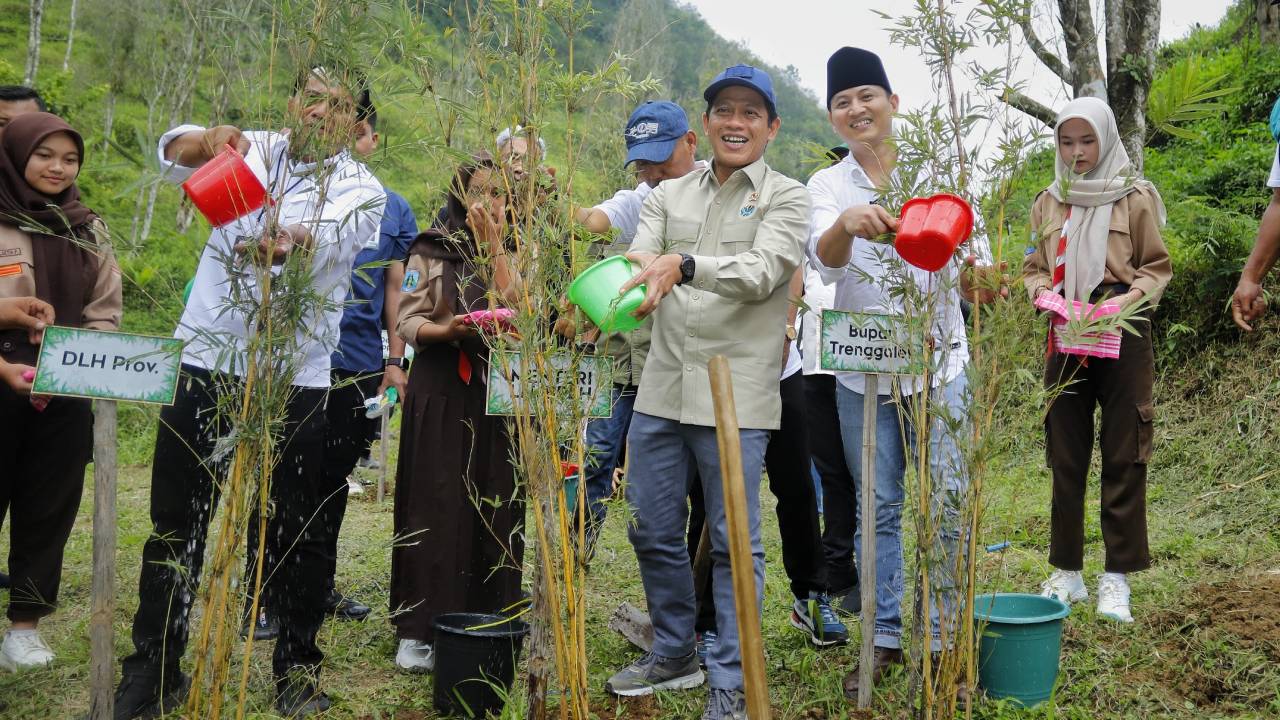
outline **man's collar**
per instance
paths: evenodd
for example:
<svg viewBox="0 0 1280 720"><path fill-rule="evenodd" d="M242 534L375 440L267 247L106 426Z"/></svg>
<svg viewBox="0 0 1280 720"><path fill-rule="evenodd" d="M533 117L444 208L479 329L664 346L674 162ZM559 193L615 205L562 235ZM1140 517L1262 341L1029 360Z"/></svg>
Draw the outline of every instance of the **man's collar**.
<svg viewBox="0 0 1280 720"><path fill-rule="evenodd" d="M731 180L735 174L740 172L744 174L755 189L759 190L762 186L769 168L763 157L747 166L737 169L729 176ZM707 162L704 174L703 181L709 178L714 181L716 178L714 166L714 160Z"/></svg>

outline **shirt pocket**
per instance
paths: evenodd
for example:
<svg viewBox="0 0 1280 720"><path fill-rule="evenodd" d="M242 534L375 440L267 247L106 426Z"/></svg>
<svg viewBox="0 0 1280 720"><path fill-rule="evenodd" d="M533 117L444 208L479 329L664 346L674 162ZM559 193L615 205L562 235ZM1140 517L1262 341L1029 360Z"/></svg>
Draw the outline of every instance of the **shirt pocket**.
<svg viewBox="0 0 1280 720"><path fill-rule="evenodd" d="M665 252L691 252L698 242L702 226L701 222L692 220L668 219L666 223L666 229L663 246Z"/></svg>
<svg viewBox="0 0 1280 720"><path fill-rule="evenodd" d="M1131 234L1128 213L1113 213L1110 220L1108 231L1108 256L1123 258L1125 262L1132 264L1133 253L1133 240Z"/></svg>
<svg viewBox="0 0 1280 720"><path fill-rule="evenodd" d="M718 255L735 255L749 250L754 246L761 221L757 219L726 222L721 228L719 240L719 250Z"/></svg>

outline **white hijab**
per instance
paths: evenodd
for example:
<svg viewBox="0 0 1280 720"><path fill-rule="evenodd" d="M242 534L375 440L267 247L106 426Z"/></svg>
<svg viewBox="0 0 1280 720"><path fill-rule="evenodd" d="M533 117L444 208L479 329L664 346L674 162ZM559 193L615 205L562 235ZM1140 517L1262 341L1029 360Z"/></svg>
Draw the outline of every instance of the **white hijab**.
<svg viewBox="0 0 1280 720"><path fill-rule="evenodd" d="M1161 225L1165 220L1165 210L1162 200L1152 184L1136 176L1119 134L1117 124L1112 111L1103 100L1092 97L1081 97L1070 102L1059 112L1055 128L1055 182L1047 189L1053 197L1071 207L1065 256L1066 261L1063 293L1066 300L1088 300L1093 291L1101 284L1105 270L1110 220L1114 203L1141 186L1149 190L1156 199L1156 213ZM1058 134L1065 121L1078 118L1088 122L1098 139L1099 157L1097 164L1083 175L1077 174L1062 158L1056 147Z"/></svg>

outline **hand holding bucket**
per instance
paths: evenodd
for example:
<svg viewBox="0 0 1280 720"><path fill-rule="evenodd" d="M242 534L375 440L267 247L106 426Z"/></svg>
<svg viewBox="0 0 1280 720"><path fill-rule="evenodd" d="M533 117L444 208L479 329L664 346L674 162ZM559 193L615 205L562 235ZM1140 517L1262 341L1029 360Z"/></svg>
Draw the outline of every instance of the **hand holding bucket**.
<svg viewBox="0 0 1280 720"><path fill-rule="evenodd" d="M614 256L600 261L581 273L570 286L567 292L568 299L583 310L597 327L604 332L627 332L639 327L642 321L631 314L645 301L646 289L643 285L632 288L625 293L619 293L620 289L637 274L637 269L631 261L622 256Z"/></svg>
<svg viewBox="0 0 1280 720"><path fill-rule="evenodd" d="M973 230L974 216L972 209L963 198L949 194L940 194L927 198L914 198L904 203L894 244L899 255L910 264L930 272L936 272L947 264L960 244L968 239Z"/></svg>
<svg viewBox="0 0 1280 720"><path fill-rule="evenodd" d="M234 146L227 145L218 154L195 171L181 187L213 227L219 227L261 208L267 201L266 189Z"/></svg>

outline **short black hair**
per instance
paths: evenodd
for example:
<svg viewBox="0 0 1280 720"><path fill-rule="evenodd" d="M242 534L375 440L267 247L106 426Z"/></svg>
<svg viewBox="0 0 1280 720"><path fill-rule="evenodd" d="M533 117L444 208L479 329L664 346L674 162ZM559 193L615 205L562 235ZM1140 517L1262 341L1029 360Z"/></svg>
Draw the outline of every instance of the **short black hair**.
<svg viewBox="0 0 1280 720"><path fill-rule="evenodd" d="M320 65L301 70L295 78L292 91L295 96L302 91L310 77L316 74L317 70L324 70L328 73L330 66L336 73L337 77L345 81L343 85L353 97L356 105L356 120L368 120L371 116L375 117L371 127L376 121L376 111L372 103L368 80L366 75L358 70L345 67L340 64L335 64L331 66ZM328 78L321 77L321 79L332 82Z"/></svg>
<svg viewBox="0 0 1280 720"><path fill-rule="evenodd" d="M35 89L26 86L18 85L0 85L0 101L9 102L34 101L41 112L48 112L47 104Z"/></svg>
<svg viewBox="0 0 1280 720"><path fill-rule="evenodd" d="M771 124L780 116L772 103L768 102L767 98L765 98L765 103L767 110L767 115L768 123ZM709 117L709 114L712 107L712 101L708 101L706 110L704 112L704 117Z"/></svg>
<svg viewBox="0 0 1280 720"><path fill-rule="evenodd" d="M369 126L371 130L376 131L378 123L378 116L376 107L369 101L362 115L359 107L357 110L357 120L366 122Z"/></svg>

